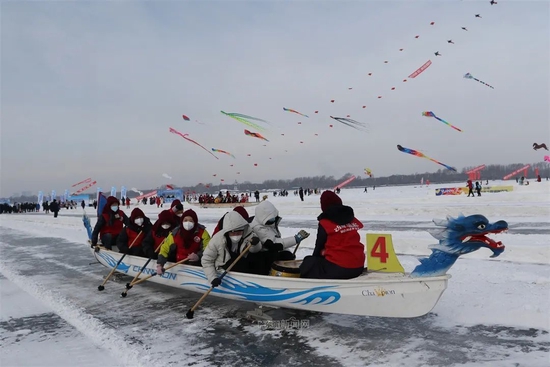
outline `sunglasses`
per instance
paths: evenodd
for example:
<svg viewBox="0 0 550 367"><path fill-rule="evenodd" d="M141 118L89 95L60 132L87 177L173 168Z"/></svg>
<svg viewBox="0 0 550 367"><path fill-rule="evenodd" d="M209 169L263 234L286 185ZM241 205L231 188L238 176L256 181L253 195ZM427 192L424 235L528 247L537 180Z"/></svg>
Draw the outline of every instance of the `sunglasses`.
<svg viewBox="0 0 550 367"><path fill-rule="evenodd" d="M277 220L277 218L275 218L268 220L266 223L266 225L271 225L275 224L275 223Z"/></svg>

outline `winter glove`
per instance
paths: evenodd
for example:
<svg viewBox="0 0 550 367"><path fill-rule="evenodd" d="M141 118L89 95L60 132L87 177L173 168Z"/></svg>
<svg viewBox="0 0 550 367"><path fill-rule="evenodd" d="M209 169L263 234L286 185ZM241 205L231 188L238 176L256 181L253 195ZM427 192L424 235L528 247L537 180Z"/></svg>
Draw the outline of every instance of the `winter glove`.
<svg viewBox="0 0 550 367"><path fill-rule="evenodd" d="M282 251L283 249L283 245L279 243L274 243L273 241L269 240L267 240L263 245L263 247L270 251Z"/></svg>
<svg viewBox="0 0 550 367"><path fill-rule="evenodd" d="M211 283L212 287L218 287L221 283L221 279L219 278L215 278Z"/></svg>
<svg viewBox="0 0 550 367"><path fill-rule="evenodd" d="M193 253L188 255L188 261L191 262L195 262L199 261L199 256L197 254Z"/></svg>
<svg viewBox="0 0 550 367"><path fill-rule="evenodd" d="M298 244L303 240L309 237L310 234L304 230L300 230L299 233L294 236L297 244Z"/></svg>
<svg viewBox="0 0 550 367"><path fill-rule="evenodd" d="M257 237L253 237L250 241L250 242L252 246L256 246L260 241L261 240Z"/></svg>
<svg viewBox="0 0 550 367"><path fill-rule="evenodd" d="M162 276L163 275L165 270L161 264L157 264L156 269L156 274L160 276Z"/></svg>

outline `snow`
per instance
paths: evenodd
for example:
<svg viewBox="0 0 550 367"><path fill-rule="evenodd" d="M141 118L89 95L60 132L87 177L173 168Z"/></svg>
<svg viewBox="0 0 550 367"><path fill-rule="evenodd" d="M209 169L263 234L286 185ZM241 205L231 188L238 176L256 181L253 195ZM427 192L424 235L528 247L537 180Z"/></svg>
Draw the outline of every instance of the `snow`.
<svg viewBox="0 0 550 367"><path fill-rule="evenodd" d="M345 203L353 207L357 216L365 225L362 238L368 233L391 233L395 249L405 269L411 271L418 263L417 257L430 254L428 246L437 242L426 230L435 227L430 220L447 216L483 214L491 221L507 220L510 232L493 236L507 247L499 258L489 258L491 252L485 249L461 257L449 272L452 276L448 288L433 311L426 317L408 320L381 319L327 314L313 317L310 328L291 332L296 348L305 350L312 362L325 361L328 365L361 366L367 361L374 366L479 366L548 365L550 318L550 185L548 181L521 186L512 181L502 182L494 181L489 186L513 185L513 192L483 193L481 197L451 196L435 196L435 187L461 187L463 183L423 186L378 187L365 193L362 188L344 188L340 195ZM5 366L72 365L76 357L81 365L124 365L177 364L182 359L197 366L218 365L222 363L247 365L262 364L267 351L244 358L241 352L223 353L221 345L229 343L238 350L247 351L251 338L259 345L276 345L284 349L288 360L277 360L282 364L300 362L300 352L287 349L287 332L268 330L241 322L237 312L245 304L211 299L200 307L194 320L185 320L183 314L198 299L195 293L183 298L172 290L149 284L133 289L125 304L116 295L123 285L109 282L101 294L96 289L108 271L98 265L92 265L80 210L63 210L57 218L42 213L0 215L2 259L0 263L1 311L0 365ZM312 234L298 249L298 258L311 253L315 243L316 217L319 213L319 195L306 196L303 202L291 192L288 197L268 197L280 211L283 236L293 235L303 228ZM9 328L10 322L45 314L60 319L62 332L49 335L37 332L32 324L23 323L17 328ZM201 222L211 231L226 209L204 208L184 204L196 211ZM141 204L140 208L154 221L162 208ZM88 214L95 224L95 216L88 208ZM162 326L162 334L157 331L157 324ZM248 212L253 215L254 207L248 207Z"/></svg>

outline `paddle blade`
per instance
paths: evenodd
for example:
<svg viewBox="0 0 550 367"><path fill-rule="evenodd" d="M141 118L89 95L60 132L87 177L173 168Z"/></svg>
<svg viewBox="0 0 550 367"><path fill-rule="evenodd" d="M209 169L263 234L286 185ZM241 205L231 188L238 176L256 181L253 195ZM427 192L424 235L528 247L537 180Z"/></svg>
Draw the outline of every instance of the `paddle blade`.
<svg viewBox="0 0 550 367"><path fill-rule="evenodd" d="M194 313L194 311L190 310L186 313L186 318L189 319L193 319Z"/></svg>
<svg viewBox="0 0 550 367"><path fill-rule="evenodd" d="M366 256L368 269L372 271L392 273L404 273L405 271L395 253L392 240L391 234L373 234L367 233L367 249Z"/></svg>

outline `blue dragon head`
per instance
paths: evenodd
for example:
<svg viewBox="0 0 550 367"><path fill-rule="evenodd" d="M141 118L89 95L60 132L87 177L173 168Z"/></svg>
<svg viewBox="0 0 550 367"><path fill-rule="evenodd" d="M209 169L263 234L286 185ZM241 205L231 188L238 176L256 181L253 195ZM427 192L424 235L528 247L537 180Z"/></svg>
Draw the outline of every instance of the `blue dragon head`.
<svg viewBox="0 0 550 367"><path fill-rule="evenodd" d="M417 266L411 274L412 277L420 277L444 275L448 270L456 261L460 255L471 253L483 247L490 249L493 253L490 257L497 257L503 252L505 248L501 241L497 242L487 236L508 230L508 225L506 221L501 220L491 224L486 217L478 214L465 217L461 214L458 218L446 217L448 219L432 221L440 228L430 231L430 234L440 242L436 245L430 246L432 253L429 258L420 259L421 264Z"/></svg>

